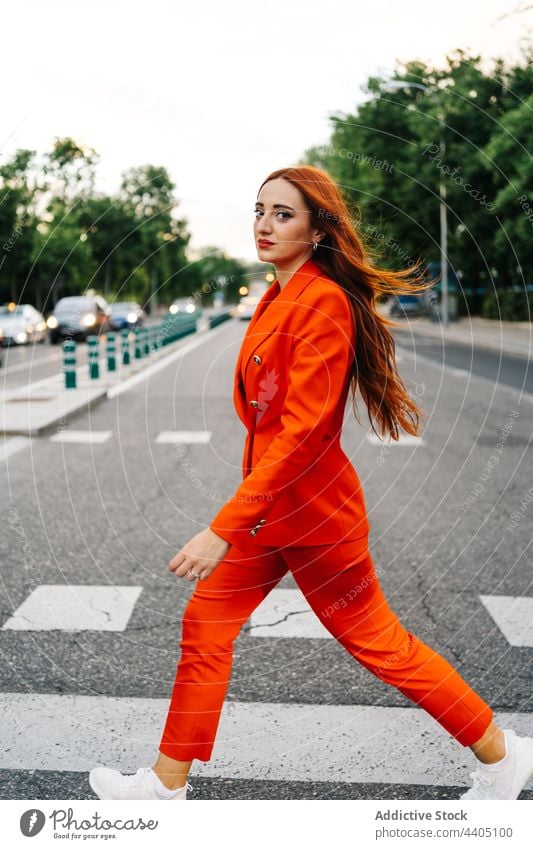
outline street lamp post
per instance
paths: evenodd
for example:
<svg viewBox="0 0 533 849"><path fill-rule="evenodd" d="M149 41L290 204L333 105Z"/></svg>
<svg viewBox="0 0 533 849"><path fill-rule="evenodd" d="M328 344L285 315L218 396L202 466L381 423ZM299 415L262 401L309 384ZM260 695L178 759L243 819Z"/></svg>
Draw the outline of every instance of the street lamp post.
<svg viewBox="0 0 533 849"><path fill-rule="evenodd" d="M440 246L441 268L441 321L444 328L448 327L449 316L448 285L448 249L447 245L448 239L446 193L446 187L443 169L439 169L439 195L440 217ZM383 90L390 91L405 88L417 88L425 92L430 92L435 88L405 80L391 80L383 86ZM442 156L445 152L445 140L444 136L445 118L443 108L439 107L440 134L439 147Z"/></svg>

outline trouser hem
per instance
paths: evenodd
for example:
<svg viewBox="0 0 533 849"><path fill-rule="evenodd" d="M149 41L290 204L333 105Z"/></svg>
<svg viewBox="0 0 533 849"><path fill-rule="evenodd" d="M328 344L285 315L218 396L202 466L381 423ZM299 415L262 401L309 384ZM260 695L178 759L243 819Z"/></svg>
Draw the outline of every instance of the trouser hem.
<svg viewBox="0 0 533 849"><path fill-rule="evenodd" d="M205 746L192 746L184 744L177 744L167 743L159 745L159 751L168 757L178 761L187 761L198 760L206 762L210 760L212 756L212 748L207 750Z"/></svg>

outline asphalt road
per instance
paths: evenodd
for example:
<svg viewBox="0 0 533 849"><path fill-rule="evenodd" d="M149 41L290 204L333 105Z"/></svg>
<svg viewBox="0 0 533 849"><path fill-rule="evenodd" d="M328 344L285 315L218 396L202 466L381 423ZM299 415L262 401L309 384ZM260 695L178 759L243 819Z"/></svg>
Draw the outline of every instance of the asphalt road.
<svg viewBox="0 0 533 849"><path fill-rule="evenodd" d="M86 775L97 759L128 772L153 763L179 656L180 619L193 585L168 573L167 562L191 536L203 529L239 484L244 430L231 405L233 370L245 324L232 319L204 336L204 343L146 380L70 421L67 430L109 435L97 442L57 442L48 436L35 439L4 462L1 496L3 517L0 611L0 702L3 717L0 799L93 799ZM342 443L362 479L371 523L371 550L383 591L404 625L446 657L493 708L504 727L531 728L531 633L519 644L524 615L531 620L531 608L520 607L503 622L496 612L503 599L531 598L531 401L520 390L532 391L525 363L514 357L498 357L499 373L489 352L471 353L455 344L447 346L444 359L433 341L416 339L416 352L404 344L398 348L401 376L428 416L420 444L374 444L362 400L358 425L348 405ZM229 709L210 764L192 764L193 799L458 799L476 760L425 712L356 663L334 639L316 635L306 619L298 636L256 634L251 620L238 636L228 696ZM131 589L125 620L114 630L68 623L64 608L54 608L46 625L9 627L21 606L42 587L52 600L66 588ZM187 444L184 456L158 436L169 431L210 431L210 441ZM239 718L248 715L258 724L253 758L245 759L254 733L238 735ZM292 575L286 575L275 590L297 591ZM142 726L137 734L129 712L134 706ZM51 357L50 346L42 346L33 357ZM303 717L305 736L299 734L296 717ZM530 788L520 798L533 799Z"/></svg>

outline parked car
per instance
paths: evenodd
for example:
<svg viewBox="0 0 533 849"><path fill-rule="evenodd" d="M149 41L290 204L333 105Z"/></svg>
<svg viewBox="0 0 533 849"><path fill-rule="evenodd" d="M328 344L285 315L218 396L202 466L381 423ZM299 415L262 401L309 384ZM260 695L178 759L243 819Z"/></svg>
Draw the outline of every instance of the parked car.
<svg viewBox="0 0 533 849"><path fill-rule="evenodd" d="M202 316L203 311L200 305L191 297L182 297L173 301L169 308L169 312L174 315L181 314L187 314L199 318Z"/></svg>
<svg viewBox="0 0 533 849"><path fill-rule="evenodd" d="M407 318L411 316L419 316L427 314L427 302L423 296L415 295L406 295L402 294L393 297L389 312L390 316L397 316L403 318Z"/></svg>
<svg viewBox="0 0 533 849"><path fill-rule="evenodd" d="M110 327L115 330L129 329L133 327L139 327L143 325L145 317L145 313L141 306L135 302L127 301L129 302L117 302L110 305L109 312L109 319Z"/></svg>
<svg viewBox="0 0 533 849"><path fill-rule="evenodd" d="M45 341L47 335L46 328L46 322L43 315L31 305L10 303L0 307L0 326L3 332L2 345L22 345L37 342L41 343Z"/></svg>
<svg viewBox="0 0 533 849"><path fill-rule="evenodd" d="M52 313L47 320L50 344L54 344L68 337L77 340L85 340L90 335L98 335L103 332L108 332L110 328L108 315L109 307L105 299L97 295L90 296L71 296L60 299L57 303Z"/></svg>
<svg viewBox="0 0 533 849"><path fill-rule="evenodd" d="M257 305L261 299L258 295L247 295L242 297L237 307L237 315L240 320L250 320L252 317Z"/></svg>

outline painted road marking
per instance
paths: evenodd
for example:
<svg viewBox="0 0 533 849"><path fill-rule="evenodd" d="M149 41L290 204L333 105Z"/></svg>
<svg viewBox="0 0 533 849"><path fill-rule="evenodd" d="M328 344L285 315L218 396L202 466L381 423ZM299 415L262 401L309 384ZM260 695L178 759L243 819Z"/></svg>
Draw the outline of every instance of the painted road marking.
<svg viewBox="0 0 533 849"><path fill-rule="evenodd" d="M254 637L324 638L334 639L316 615L299 589L273 589L250 616L251 627L247 634Z"/></svg>
<svg viewBox="0 0 533 849"><path fill-rule="evenodd" d="M209 442L212 435L212 431L164 431L159 433L155 440L156 444L173 444L177 443L196 444L204 444Z"/></svg>
<svg viewBox="0 0 533 849"><path fill-rule="evenodd" d="M100 431L94 430L86 431L72 430L66 429L55 434L49 438L50 441L55 442L80 443L102 443L108 440L112 435L112 431Z"/></svg>
<svg viewBox="0 0 533 849"><path fill-rule="evenodd" d="M477 763L469 748L460 746L437 721L419 707L389 707L365 705L295 704L237 702L226 701L223 708L212 759L207 762L194 761L191 777L209 776L256 780L327 781L354 783L392 783L449 786L470 786L469 773ZM132 775L142 763L153 763L169 704L169 699L47 694L0 693L0 769L77 771L88 772L93 766L104 765ZM531 713L495 712L495 722L524 736L530 731Z"/></svg>
<svg viewBox="0 0 533 849"><path fill-rule="evenodd" d="M424 445L426 444L423 438L414 436L410 434L400 434L399 440L388 440L382 439L372 432L368 432L366 436L368 442L373 445L387 445L393 447L413 446L418 445Z"/></svg>
<svg viewBox="0 0 533 849"><path fill-rule="evenodd" d="M142 590L140 586L124 586L42 585L35 588L4 624L1 630L28 630L33 631L50 630L73 631L125 631L136 602Z"/></svg>
<svg viewBox="0 0 533 849"><path fill-rule="evenodd" d="M496 624L507 640L511 645L519 647L533 647L533 597L524 597L481 595L480 599Z"/></svg>

